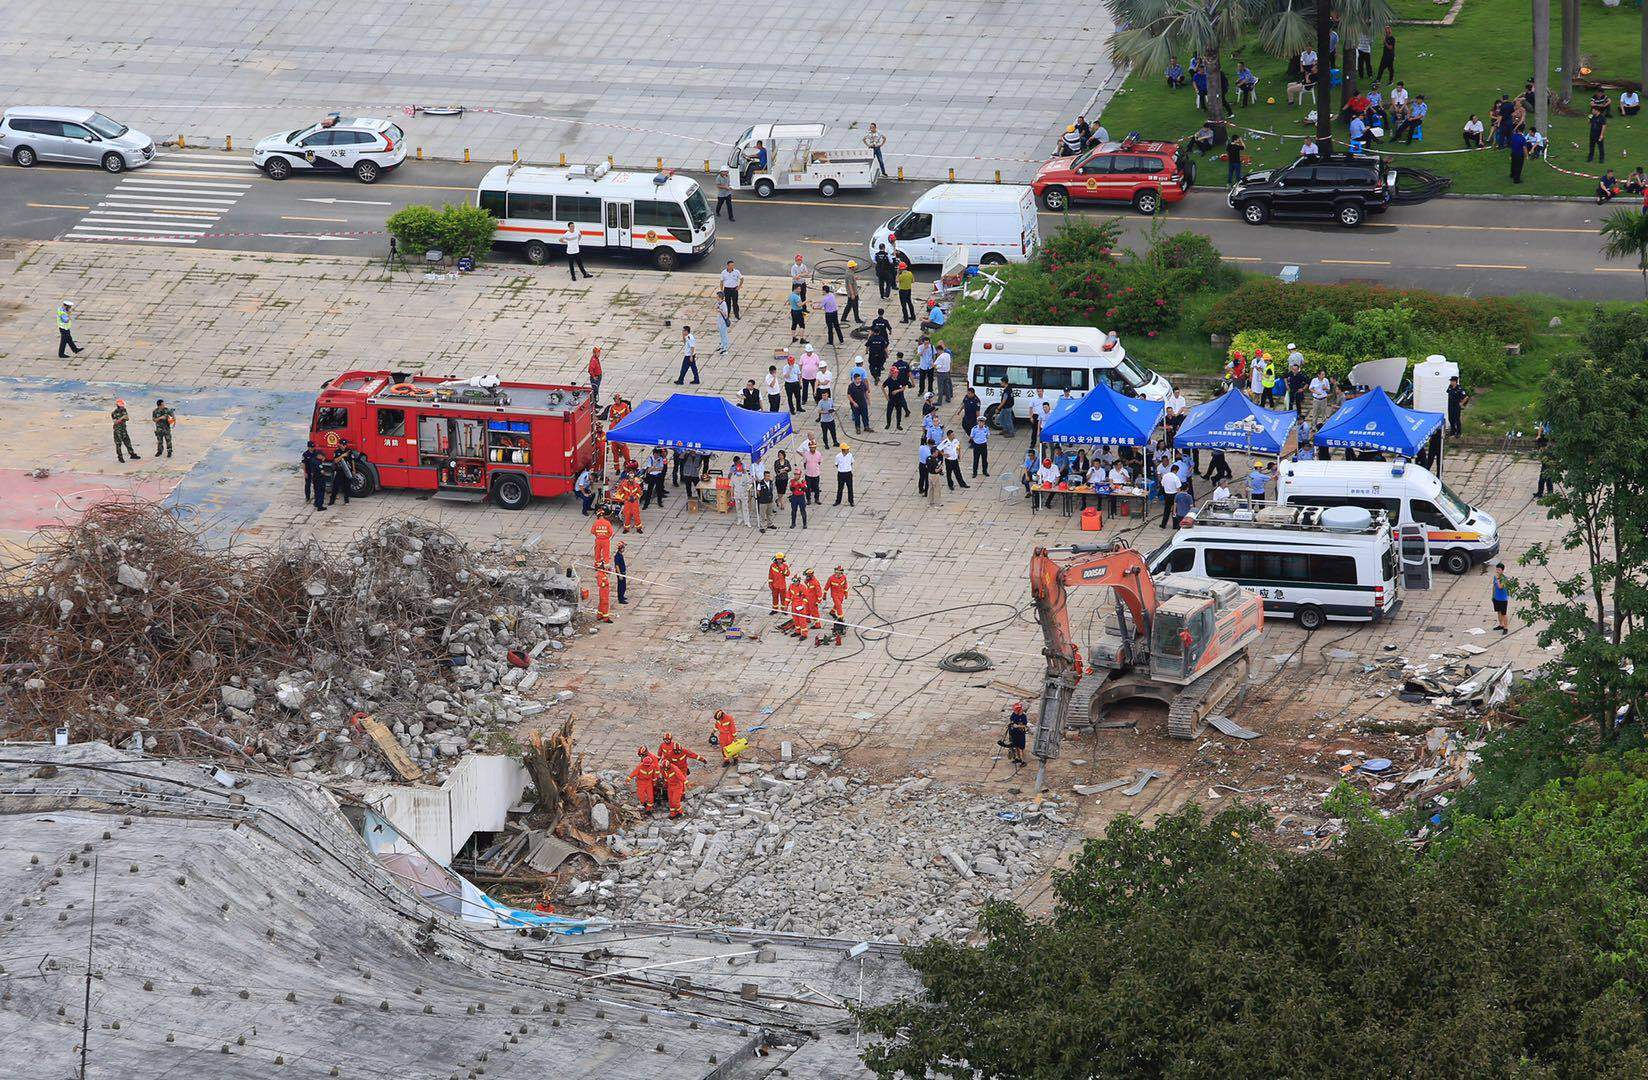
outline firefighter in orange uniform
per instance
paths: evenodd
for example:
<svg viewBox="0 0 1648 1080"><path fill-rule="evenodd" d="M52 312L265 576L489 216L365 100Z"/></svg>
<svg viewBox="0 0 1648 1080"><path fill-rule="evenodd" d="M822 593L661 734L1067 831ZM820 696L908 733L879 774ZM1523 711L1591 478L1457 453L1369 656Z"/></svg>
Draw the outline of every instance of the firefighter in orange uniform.
<svg viewBox="0 0 1648 1080"><path fill-rule="evenodd" d="M643 746L636 750L640 761L636 768L628 776L636 782L636 794L641 807L649 812L654 808L656 797L655 784L662 776L661 762L647 747Z"/></svg>
<svg viewBox="0 0 1648 1080"><path fill-rule="evenodd" d="M610 575L607 562L597 562L596 567L596 581L598 593L598 606L597 615L598 619L604 622L613 622L610 612Z"/></svg>
<svg viewBox="0 0 1648 1080"><path fill-rule="evenodd" d="M620 396L615 395L608 411L607 431L617 427L632 410L632 406ZM614 468L619 469L628 466L632 460L627 445L620 443L610 443Z"/></svg>
<svg viewBox="0 0 1648 1080"><path fill-rule="evenodd" d="M605 564L611 561L611 541L615 531L613 524L603 513L598 511L590 528L590 532L594 537L594 561L598 564Z"/></svg>
<svg viewBox="0 0 1648 1080"><path fill-rule="evenodd" d="M733 763L734 758L728 755L728 747L738 739L736 720L723 710L716 710L714 717L714 738L723 754L722 766L727 767Z"/></svg>
<svg viewBox="0 0 1648 1080"><path fill-rule="evenodd" d="M663 767L663 775L670 809L668 817L675 818L683 816L682 804L688 777L685 768L675 763L666 763Z"/></svg>
<svg viewBox="0 0 1648 1080"><path fill-rule="evenodd" d="M789 609L792 615L790 624L791 632L805 641L812 624L807 616L809 600L806 586L801 578L796 578L790 583L788 591Z"/></svg>
<svg viewBox="0 0 1648 1080"><path fill-rule="evenodd" d="M685 778L690 770L689 761L704 761L703 757L675 741L670 733L666 732L658 751L658 755L661 761L679 768Z"/></svg>
<svg viewBox="0 0 1648 1080"><path fill-rule="evenodd" d="M779 552L774 555L769 571L769 587L771 595L771 613L778 614L785 612L789 577L789 568L783 552Z"/></svg>
<svg viewBox="0 0 1648 1080"><path fill-rule="evenodd" d="M640 505L643 489L639 479L631 472L626 472L615 489L615 493L622 503L622 524L624 533L628 533L633 527L637 533L643 533Z"/></svg>
<svg viewBox="0 0 1648 1080"><path fill-rule="evenodd" d="M830 600L832 614L839 620L844 618L844 604L849 588L849 583L842 566L838 565L833 574L826 583L826 587Z"/></svg>
<svg viewBox="0 0 1648 1080"><path fill-rule="evenodd" d="M813 570L810 568L804 571L803 583L806 590L807 600L807 614L815 624L821 624L820 616L822 608L823 585L816 577Z"/></svg>

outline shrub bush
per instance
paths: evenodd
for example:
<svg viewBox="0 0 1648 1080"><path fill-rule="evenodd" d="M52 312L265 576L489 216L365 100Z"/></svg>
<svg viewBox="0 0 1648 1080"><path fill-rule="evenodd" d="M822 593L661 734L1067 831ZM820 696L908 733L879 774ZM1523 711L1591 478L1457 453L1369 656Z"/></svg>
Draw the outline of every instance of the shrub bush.
<svg viewBox="0 0 1648 1080"><path fill-rule="evenodd" d="M440 247L440 214L435 208L425 205L409 205L389 216L386 222L386 227L404 253L419 258L424 251Z"/></svg>
<svg viewBox="0 0 1648 1080"><path fill-rule="evenodd" d="M1418 348L1419 335L1412 310L1399 303L1391 307L1369 309L1356 312L1349 322L1331 318L1325 331L1316 336L1300 335L1297 341L1325 352L1341 355L1355 362L1397 356L1412 356Z"/></svg>
<svg viewBox="0 0 1648 1080"><path fill-rule="evenodd" d="M1298 327L1308 314L1319 309L1343 322L1351 322L1358 311L1389 307L1401 302L1413 311L1417 328L1424 333L1441 333L1453 330L1468 331L1499 342L1523 342L1530 339L1535 329L1530 314L1512 301L1498 298L1468 298L1444 296L1419 290L1403 290L1356 284L1334 285L1284 284L1275 278L1249 278L1213 305L1202 328L1205 332L1233 335L1244 330L1279 326Z"/></svg>
<svg viewBox="0 0 1648 1080"><path fill-rule="evenodd" d="M1191 291L1197 291L1223 283L1228 275L1228 271L1218 251L1209 238L1195 233L1183 232L1165 238L1151 248L1146 257L1149 263L1164 270L1187 272L1182 280L1189 285Z"/></svg>
<svg viewBox="0 0 1648 1080"><path fill-rule="evenodd" d="M1428 342L1426 355L1437 352L1460 366L1461 384L1469 388L1476 388L1503 385L1510 377L1509 358L1500 342L1461 330L1439 334Z"/></svg>
<svg viewBox="0 0 1648 1080"><path fill-rule="evenodd" d="M1092 262L1096 261L1114 263L1117 242L1120 232L1119 218L1108 218L1097 221L1075 219L1044 238L1039 265L1048 270L1057 270L1066 265Z"/></svg>
<svg viewBox="0 0 1648 1080"><path fill-rule="evenodd" d="M488 212L476 206L448 204L438 209L424 205L410 205L387 218L386 227L406 254L419 258L427 250L439 250L454 258L468 256L481 262L491 251L496 222Z"/></svg>

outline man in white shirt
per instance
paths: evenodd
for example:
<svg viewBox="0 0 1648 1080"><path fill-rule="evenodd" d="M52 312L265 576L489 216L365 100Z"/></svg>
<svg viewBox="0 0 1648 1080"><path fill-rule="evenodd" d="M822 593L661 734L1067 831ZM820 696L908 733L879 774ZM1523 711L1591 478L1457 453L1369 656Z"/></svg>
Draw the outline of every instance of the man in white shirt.
<svg viewBox="0 0 1648 1080"><path fill-rule="evenodd" d="M938 444L938 450L943 456L946 481L949 490L953 490L958 485L964 489L969 487L962 475L959 463L959 441L953 429L946 431Z"/></svg>
<svg viewBox="0 0 1648 1080"><path fill-rule="evenodd" d="M1300 54L1300 60L1301 70L1309 69L1317 63L1318 55L1316 51L1312 48L1306 47Z"/></svg>
<svg viewBox="0 0 1648 1080"><path fill-rule="evenodd" d="M1118 512L1118 500L1117 489L1127 487L1130 483L1130 474L1126 467L1117 462L1110 467L1107 476L1107 481L1112 489L1109 499L1109 513L1114 518Z"/></svg>
<svg viewBox="0 0 1648 1080"><path fill-rule="evenodd" d="M937 344L937 352L934 358L933 367L936 372L938 399L941 404L950 402L954 399L953 378L953 355L946 344L941 339Z"/></svg>
<svg viewBox="0 0 1648 1080"><path fill-rule="evenodd" d="M1221 480L1216 487L1211 497L1212 501L1216 503L1228 501L1231 497L1231 493L1225 481Z"/></svg>
<svg viewBox="0 0 1648 1080"><path fill-rule="evenodd" d="M577 224L568 221L562 238L566 249L569 271L572 281L576 282L581 271L586 279L592 277L585 267L581 255L581 234Z"/></svg>
<svg viewBox="0 0 1648 1080"><path fill-rule="evenodd" d="M736 320L741 317L739 307L739 290L744 275L737 269L733 260L728 260L720 276L721 286L732 317Z"/></svg>
<svg viewBox="0 0 1648 1080"><path fill-rule="evenodd" d="M1158 476L1158 482L1164 501L1160 527L1169 528L1173 518L1175 498L1182 485L1179 476L1172 467L1164 464Z"/></svg>
<svg viewBox="0 0 1648 1080"><path fill-rule="evenodd" d="M854 505L853 471L854 459L849 446L840 443L835 460L836 470L836 488L834 506L840 506L844 491L849 507Z"/></svg>
<svg viewBox="0 0 1648 1080"><path fill-rule="evenodd" d="M1035 480L1038 487L1047 488L1053 488L1058 484L1060 477L1059 471L1054 465L1050 457L1043 457L1035 475ZM1032 492L1032 506L1033 510L1039 505L1051 508L1053 500L1053 491L1049 490L1043 492Z"/></svg>
<svg viewBox="0 0 1648 1080"><path fill-rule="evenodd" d="M793 290L798 292L802 301L806 301L806 294L807 286L813 275L812 269L805 263L802 255L798 253L794 256L790 271Z"/></svg>
<svg viewBox="0 0 1648 1080"><path fill-rule="evenodd" d="M694 385L700 384L699 372L696 361L696 338L689 326L683 326L683 357L678 378L676 381L677 385L684 385L687 372L691 371Z"/></svg>
<svg viewBox="0 0 1648 1080"><path fill-rule="evenodd" d="M1406 89L1404 83L1398 82L1396 86L1391 90L1390 97L1390 101L1393 108L1401 106L1406 106L1409 100L1409 93Z"/></svg>
<svg viewBox="0 0 1648 1080"><path fill-rule="evenodd" d="M1310 383L1311 405L1310 423L1313 429L1319 427L1332 393L1333 385L1324 372L1320 370Z"/></svg>
<svg viewBox="0 0 1648 1080"><path fill-rule="evenodd" d="M1289 343L1288 347L1289 351L1287 358L1287 365L1290 372L1296 372L1302 369L1305 362L1305 358L1296 343Z"/></svg>
<svg viewBox="0 0 1648 1080"><path fill-rule="evenodd" d="M1312 137L1307 137L1301 146L1300 153L1300 158L1316 158L1320 156L1319 148Z"/></svg>
<svg viewBox="0 0 1648 1080"><path fill-rule="evenodd" d="M802 398L801 368L794 356L788 356L781 376L784 382L788 408L791 413L799 413L805 404Z"/></svg>
<svg viewBox="0 0 1648 1080"><path fill-rule="evenodd" d="M769 365L769 369L764 381L764 388L769 412L780 412L781 395L784 383L776 365Z"/></svg>

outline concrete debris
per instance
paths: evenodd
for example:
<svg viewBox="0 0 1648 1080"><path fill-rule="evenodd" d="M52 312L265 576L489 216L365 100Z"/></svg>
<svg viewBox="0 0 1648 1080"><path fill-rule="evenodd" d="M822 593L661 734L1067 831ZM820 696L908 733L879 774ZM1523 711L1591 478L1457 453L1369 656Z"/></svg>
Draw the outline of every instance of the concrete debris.
<svg viewBox="0 0 1648 1080"><path fill-rule="evenodd" d="M572 573L519 565L500 543L475 551L432 523L411 519L386 522L341 552L310 541L272 550L216 545L158 504L110 503L95 507L72 524L45 531L40 557L20 571L0 648L2 737L41 740L66 723L76 737L125 745L145 716L144 747L154 753L195 757L205 751L242 765L247 760L319 776L385 781L393 773L352 718L357 712L377 717L420 769L438 768L543 708L524 695L555 680L553 660L535 660L526 674L507 660L509 652L536 657L565 649L581 587Z"/></svg>
<svg viewBox="0 0 1648 1080"><path fill-rule="evenodd" d="M736 784L732 773L709 774L710 789L688 788L688 817L677 821L643 820L610 836L609 844L623 860L602 870L617 883L579 889L569 881L556 907L571 914L716 923L910 943L937 937L963 941L975 927L979 910L987 899L1007 895L1044 872L1071 833L1057 796L1036 803L975 794L915 777L896 783L877 783L861 775L802 769L797 779L780 778L799 769L783 765L778 777L752 762ZM622 783L616 772L601 779Z"/></svg>
<svg viewBox="0 0 1648 1080"><path fill-rule="evenodd" d="M1122 793L1129 797L1134 797L1141 793L1152 779L1160 778L1163 774L1150 769L1145 769L1140 771L1134 782L1128 787L1123 789Z"/></svg>

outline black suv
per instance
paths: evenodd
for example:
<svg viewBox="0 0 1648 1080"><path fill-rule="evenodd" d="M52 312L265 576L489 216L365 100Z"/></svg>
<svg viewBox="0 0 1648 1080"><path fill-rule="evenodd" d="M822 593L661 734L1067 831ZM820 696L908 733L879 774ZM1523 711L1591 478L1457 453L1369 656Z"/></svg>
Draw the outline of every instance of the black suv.
<svg viewBox="0 0 1648 1080"><path fill-rule="evenodd" d="M1343 154L1316 158L1301 158L1291 165L1244 176L1228 189L1227 202L1250 224L1263 225L1273 216L1331 218L1350 229L1361 225L1368 214L1383 213L1392 199L1384 162L1375 156Z"/></svg>

